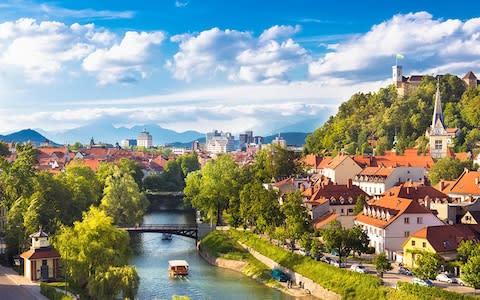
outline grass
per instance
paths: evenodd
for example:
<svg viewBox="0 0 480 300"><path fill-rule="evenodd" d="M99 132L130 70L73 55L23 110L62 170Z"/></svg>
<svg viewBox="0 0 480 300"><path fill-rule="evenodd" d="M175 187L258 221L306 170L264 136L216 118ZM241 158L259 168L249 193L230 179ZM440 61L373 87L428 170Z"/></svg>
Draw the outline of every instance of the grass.
<svg viewBox="0 0 480 300"><path fill-rule="evenodd" d="M72 298L54 289L56 288L60 288L62 286L58 285L54 285L58 283L59 282L49 283L41 282L40 287L41 294L51 300L72 300Z"/></svg>

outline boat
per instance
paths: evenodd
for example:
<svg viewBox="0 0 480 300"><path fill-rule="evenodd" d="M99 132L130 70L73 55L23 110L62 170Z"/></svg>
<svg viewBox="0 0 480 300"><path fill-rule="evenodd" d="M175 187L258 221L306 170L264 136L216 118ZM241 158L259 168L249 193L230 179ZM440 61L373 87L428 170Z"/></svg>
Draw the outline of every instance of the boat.
<svg viewBox="0 0 480 300"><path fill-rule="evenodd" d="M162 240L172 240L172 234L170 233L163 233L162 236Z"/></svg>
<svg viewBox="0 0 480 300"><path fill-rule="evenodd" d="M169 276L173 277L178 276L184 276L188 275L189 270L189 266L187 261L183 260L171 260L167 263L169 264L168 268L169 274Z"/></svg>

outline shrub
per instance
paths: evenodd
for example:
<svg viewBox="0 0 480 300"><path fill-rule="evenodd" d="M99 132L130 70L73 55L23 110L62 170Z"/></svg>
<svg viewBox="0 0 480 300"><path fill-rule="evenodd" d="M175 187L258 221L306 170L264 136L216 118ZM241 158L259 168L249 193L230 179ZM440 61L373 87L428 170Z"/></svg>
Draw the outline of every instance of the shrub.
<svg viewBox="0 0 480 300"><path fill-rule="evenodd" d="M72 298L58 291L54 288L46 285L46 284L42 282L40 285L40 290L41 294L51 300L71 300Z"/></svg>

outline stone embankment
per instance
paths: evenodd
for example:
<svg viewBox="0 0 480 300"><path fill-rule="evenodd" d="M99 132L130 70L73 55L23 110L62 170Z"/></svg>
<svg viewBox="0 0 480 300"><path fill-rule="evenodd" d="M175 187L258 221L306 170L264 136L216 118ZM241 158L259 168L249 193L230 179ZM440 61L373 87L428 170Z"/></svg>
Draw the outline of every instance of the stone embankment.
<svg viewBox="0 0 480 300"><path fill-rule="evenodd" d="M340 300L341 296L331 291L324 288L310 279L302 275L282 266L273 260L268 257L263 255L251 248L239 242L239 244L249 252L253 256L258 260L267 265L270 269L276 268L289 275L293 282L297 285L301 287L310 294L318 298L328 300Z"/></svg>

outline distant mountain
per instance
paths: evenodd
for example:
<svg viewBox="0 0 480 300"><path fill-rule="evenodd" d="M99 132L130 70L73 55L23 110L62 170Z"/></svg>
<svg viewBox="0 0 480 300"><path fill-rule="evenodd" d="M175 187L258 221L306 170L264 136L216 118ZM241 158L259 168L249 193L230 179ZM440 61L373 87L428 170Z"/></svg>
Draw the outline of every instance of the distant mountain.
<svg viewBox="0 0 480 300"><path fill-rule="evenodd" d="M6 135L0 135L0 140L1 140L8 143L14 142L21 143L30 141L38 145L42 143L44 143L48 140L45 136L34 130L30 129L25 129Z"/></svg>
<svg viewBox="0 0 480 300"><path fill-rule="evenodd" d="M281 132L280 135L282 138L286 140L288 145L299 146L303 146L305 143L305 138L311 133L299 132ZM264 144L268 144L272 142L278 135L278 134L274 135L264 137Z"/></svg>
<svg viewBox="0 0 480 300"><path fill-rule="evenodd" d="M170 144L176 142L185 143L204 137L204 134L196 131L186 131L181 133L168 129L163 128L155 124L138 125L131 128L122 127L116 128L111 123L97 122L88 125L65 131L56 133L48 132L43 132L48 136L57 141L67 144L72 144L78 141L82 143L88 143L93 136L95 142L101 142L112 143L119 142L124 139L136 139L140 132L142 132L145 128L152 136L154 145Z"/></svg>

